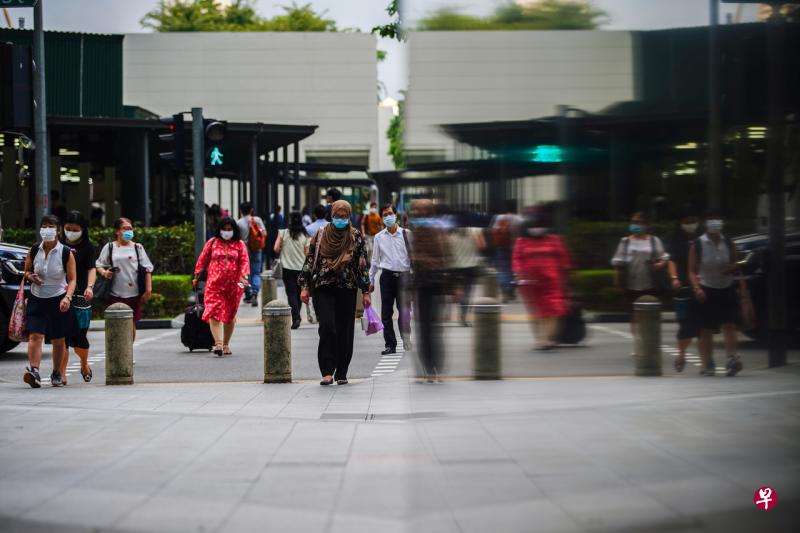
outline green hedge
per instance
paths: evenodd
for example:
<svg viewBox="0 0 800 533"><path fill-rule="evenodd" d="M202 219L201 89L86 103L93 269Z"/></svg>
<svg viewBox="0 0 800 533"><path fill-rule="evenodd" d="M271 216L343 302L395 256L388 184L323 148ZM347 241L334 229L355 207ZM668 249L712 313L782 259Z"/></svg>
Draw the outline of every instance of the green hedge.
<svg viewBox="0 0 800 533"><path fill-rule="evenodd" d="M629 312L624 292L615 287L615 271L611 269L593 269L591 270L575 270L570 273L569 283L575 300L579 301L588 311L605 312Z"/></svg>
<svg viewBox="0 0 800 533"><path fill-rule="evenodd" d="M142 308L143 318L173 318L181 314L184 310L191 291L191 275L153 275L152 280L152 294L150 300L144 303ZM102 320L105 307L104 303L96 302L93 306L93 318Z"/></svg>
<svg viewBox="0 0 800 533"><path fill-rule="evenodd" d="M142 244L155 267L155 274L191 274L195 263L194 250L194 232L192 224L187 223L176 226L135 227L135 241ZM38 241L38 230L27 228L5 228L4 233L5 242L29 246ZM109 228L90 228L90 238L98 247L98 255L100 247L114 238L113 229Z"/></svg>

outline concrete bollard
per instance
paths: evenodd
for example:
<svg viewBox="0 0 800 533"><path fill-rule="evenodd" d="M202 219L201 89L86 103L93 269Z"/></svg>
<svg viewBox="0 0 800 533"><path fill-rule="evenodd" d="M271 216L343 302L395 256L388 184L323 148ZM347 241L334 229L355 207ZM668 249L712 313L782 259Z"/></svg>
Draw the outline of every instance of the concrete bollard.
<svg viewBox="0 0 800 533"><path fill-rule="evenodd" d="M502 379L501 370L501 347L500 322L502 307L496 298L480 297L471 307L474 313L473 328L474 345L473 354L474 380L491 380Z"/></svg>
<svg viewBox="0 0 800 533"><path fill-rule="evenodd" d="M291 352L291 308L287 303L273 299L263 307L262 314L264 333L264 383L290 383L292 379Z"/></svg>
<svg viewBox="0 0 800 533"><path fill-rule="evenodd" d="M277 281L274 277L274 274L272 270L266 270L260 274L261 284L261 307L274 300L277 299Z"/></svg>
<svg viewBox="0 0 800 533"><path fill-rule="evenodd" d="M105 324L105 363L106 385L132 385L134 381L133 376L133 333L132 329L133 311L129 306L121 303L116 303L109 306L104 312Z"/></svg>
<svg viewBox="0 0 800 533"><path fill-rule="evenodd" d="M499 277L497 270L493 268L487 268L485 272L483 292L484 297L491 298L498 300L500 296Z"/></svg>
<svg viewBox="0 0 800 533"><path fill-rule="evenodd" d="M637 299L634 303L634 315L636 336L635 341L636 352L635 361L635 376L662 376L661 339L661 302L655 297L646 295Z"/></svg>

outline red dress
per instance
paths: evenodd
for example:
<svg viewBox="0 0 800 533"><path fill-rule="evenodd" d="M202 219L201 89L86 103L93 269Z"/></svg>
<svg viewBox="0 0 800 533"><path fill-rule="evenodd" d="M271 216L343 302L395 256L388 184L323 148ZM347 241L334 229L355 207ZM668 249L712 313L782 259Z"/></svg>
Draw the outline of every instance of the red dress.
<svg viewBox="0 0 800 533"><path fill-rule="evenodd" d="M207 278L204 295L204 310L202 318L206 321L213 319L226 323L234 321L244 289L237 284L243 279L247 279L249 275L249 264L248 251L244 242L240 240L228 241L216 237L207 241L199 258L195 270L195 278L203 270L207 270Z"/></svg>
<svg viewBox="0 0 800 533"><path fill-rule="evenodd" d="M565 292L566 281L564 276L571 265L570 257L558 235L547 234L540 237L522 237L516 240L512 258L512 268L520 282L519 288L530 311L540 317L556 317L565 316L568 310Z"/></svg>

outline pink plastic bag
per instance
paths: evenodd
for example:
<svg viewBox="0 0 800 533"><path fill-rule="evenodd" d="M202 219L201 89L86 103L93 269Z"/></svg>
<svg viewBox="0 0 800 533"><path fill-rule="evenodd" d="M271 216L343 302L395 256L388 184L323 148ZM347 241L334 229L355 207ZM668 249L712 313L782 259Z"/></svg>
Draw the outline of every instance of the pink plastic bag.
<svg viewBox="0 0 800 533"><path fill-rule="evenodd" d="M371 335L379 332L383 330L383 324L378 315L370 305L364 307L363 317L366 318L366 326L365 331L366 335Z"/></svg>
<svg viewBox="0 0 800 533"><path fill-rule="evenodd" d="M26 342L28 338L25 295L24 294L24 279L17 293L9 321L8 338L15 342Z"/></svg>

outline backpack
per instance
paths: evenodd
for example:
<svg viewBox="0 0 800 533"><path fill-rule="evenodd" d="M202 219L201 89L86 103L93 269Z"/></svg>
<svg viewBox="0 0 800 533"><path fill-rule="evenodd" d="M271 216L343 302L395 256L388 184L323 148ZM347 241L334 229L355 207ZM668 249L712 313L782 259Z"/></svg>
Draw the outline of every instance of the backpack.
<svg viewBox="0 0 800 533"><path fill-rule="evenodd" d="M62 244L62 269L66 275L68 262L70 255L74 251L69 246ZM32 263L38 253L40 244L36 243L30 248L29 255Z"/></svg>
<svg viewBox="0 0 800 533"><path fill-rule="evenodd" d="M265 248L267 239L266 232L262 230L260 225L256 222L254 214L250 218L249 231L247 241L247 246L249 250L255 252L263 250Z"/></svg>
<svg viewBox="0 0 800 533"><path fill-rule="evenodd" d="M492 228L492 239L493 245L497 248L506 248L510 247L512 243L511 232L511 218L507 216L503 216L498 219Z"/></svg>

